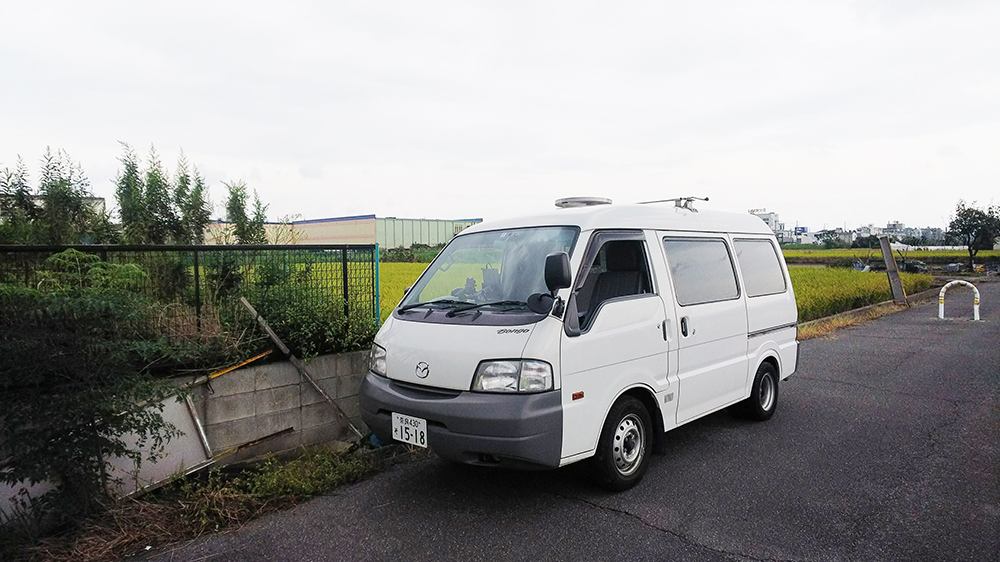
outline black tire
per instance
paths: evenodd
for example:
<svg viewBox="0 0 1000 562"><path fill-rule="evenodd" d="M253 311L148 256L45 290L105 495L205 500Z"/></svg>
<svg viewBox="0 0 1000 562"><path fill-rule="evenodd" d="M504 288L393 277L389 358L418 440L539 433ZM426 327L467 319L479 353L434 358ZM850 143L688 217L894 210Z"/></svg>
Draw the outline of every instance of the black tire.
<svg viewBox="0 0 1000 562"><path fill-rule="evenodd" d="M632 396L623 396L614 403L603 426L596 454L592 460L595 477L599 484L617 493L631 488L640 482L647 470L653 446L652 425L649 414L642 402Z"/></svg>
<svg viewBox="0 0 1000 562"><path fill-rule="evenodd" d="M750 396L745 400L736 405L734 412L743 417L756 421L767 421L773 416L776 410L778 401L778 378L777 371L771 363L765 362L759 366L752 385Z"/></svg>

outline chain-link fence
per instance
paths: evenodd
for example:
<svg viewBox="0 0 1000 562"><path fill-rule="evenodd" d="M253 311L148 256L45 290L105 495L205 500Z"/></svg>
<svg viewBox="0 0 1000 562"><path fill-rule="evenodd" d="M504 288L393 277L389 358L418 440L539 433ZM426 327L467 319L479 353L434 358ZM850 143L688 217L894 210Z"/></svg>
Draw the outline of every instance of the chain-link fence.
<svg viewBox="0 0 1000 562"><path fill-rule="evenodd" d="M192 333L213 332L228 324L226 320L240 313L239 297L244 297L273 325L291 324L306 326L317 323L322 318L354 334L353 338L377 328L379 308L377 249L375 245L277 245L255 246L242 245L160 246L85 245L81 246L0 246L0 283L43 289L60 284L87 286L112 282L116 288L141 292L161 303L173 329ZM306 352L331 351L318 344L307 347ZM327 327L328 338L338 337ZM71 249L84 254L61 253ZM294 347L302 346L300 342L287 342Z"/></svg>

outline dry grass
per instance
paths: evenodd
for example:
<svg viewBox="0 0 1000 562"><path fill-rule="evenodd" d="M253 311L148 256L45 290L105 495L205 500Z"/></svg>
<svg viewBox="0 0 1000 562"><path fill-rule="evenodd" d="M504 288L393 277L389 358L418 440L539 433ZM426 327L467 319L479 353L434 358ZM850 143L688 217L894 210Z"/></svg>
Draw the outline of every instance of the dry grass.
<svg viewBox="0 0 1000 562"><path fill-rule="evenodd" d="M85 523L73 534L45 539L38 544L23 551L18 558L22 560L41 560L55 562L97 562L118 560L144 550L198 537L204 533L231 526L238 526L265 512L277 509L288 502L259 501L245 493L238 493L224 489L200 490L189 498L181 496L148 500L124 500L99 516Z"/></svg>
<svg viewBox="0 0 1000 562"><path fill-rule="evenodd" d="M217 310L211 305L206 303L202 308L201 313L200 326L196 308L176 302L161 305L156 321L157 327L160 332L174 338L192 340L223 336L224 332Z"/></svg>
<svg viewBox="0 0 1000 562"><path fill-rule="evenodd" d="M407 452L403 447L389 447L371 451L357 444L346 449L324 446L304 450L297 456L281 460L274 458L241 470L231 468L216 470L178 482L142 498L122 500L104 512L79 524L73 532L39 541L33 546L16 551L0 551L0 560L7 562L34 561L73 562L102 562L122 559L150 549L192 539L207 533L240 526L263 514L279 510L342 485L361 480L387 466L415 459L427 454L425 450Z"/></svg>
<svg viewBox="0 0 1000 562"><path fill-rule="evenodd" d="M817 320L800 325L798 332L798 340L802 341L828 335L840 329L866 323L890 314L907 309L906 305L891 303L881 303L862 309Z"/></svg>

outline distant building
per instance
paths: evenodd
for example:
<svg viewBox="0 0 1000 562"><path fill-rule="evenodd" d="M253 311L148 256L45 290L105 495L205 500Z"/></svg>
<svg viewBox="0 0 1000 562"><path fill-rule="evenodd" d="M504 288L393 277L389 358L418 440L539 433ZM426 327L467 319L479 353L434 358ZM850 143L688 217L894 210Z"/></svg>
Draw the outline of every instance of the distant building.
<svg viewBox="0 0 1000 562"><path fill-rule="evenodd" d="M918 230L920 231L919 237L933 243L943 243L945 240L945 233L943 229L934 227L926 227Z"/></svg>
<svg viewBox="0 0 1000 562"><path fill-rule="evenodd" d="M769 212L764 209L750 209L750 214L756 216L765 222L772 232L779 233L784 231L784 223L779 221L779 215L774 212Z"/></svg>
<svg viewBox="0 0 1000 562"><path fill-rule="evenodd" d="M273 242L282 243L313 244L378 244L382 249L409 248L416 243L431 246L446 243L463 230L483 220L479 218L451 220L435 219L411 219L391 217L378 218L374 214L293 221L287 224L267 223L266 228ZM206 243L220 243L220 234L228 223L218 221L209 225L206 232Z"/></svg>
<svg viewBox="0 0 1000 562"><path fill-rule="evenodd" d="M856 238L859 237L879 236L883 233L883 229L870 224L861 226L856 229Z"/></svg>
<svg viewBox="0 0 1000 562"><path fill-rule="evenodd" d="M106 203L105 198L101 197L87 196L82 197L83 203L89 207L95 214L102 215L106 213ZM32 195L31 198L32 202L40 208L44 206L45 197L41 195Z"/></svg>
<svg viewBox="0 0 1000 562"><path fill-rule="evenodd" d="M905 228L905 224L897 221L887 223L887 227L883 230L883 234L888 235L902 235Z"/></svg>

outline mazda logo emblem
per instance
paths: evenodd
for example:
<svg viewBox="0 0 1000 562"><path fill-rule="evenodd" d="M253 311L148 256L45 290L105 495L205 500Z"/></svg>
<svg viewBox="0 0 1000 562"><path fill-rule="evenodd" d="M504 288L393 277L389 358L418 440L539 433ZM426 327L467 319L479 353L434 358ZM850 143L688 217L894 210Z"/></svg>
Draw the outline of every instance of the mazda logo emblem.
<svg viewBox="0 0 1000 562"><path fill-rule="evenodd" d="M429 365L425 362L419 362L416 366L415 373L417 377L422 379L426 378L429 374Z"/></svg>

